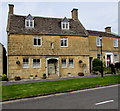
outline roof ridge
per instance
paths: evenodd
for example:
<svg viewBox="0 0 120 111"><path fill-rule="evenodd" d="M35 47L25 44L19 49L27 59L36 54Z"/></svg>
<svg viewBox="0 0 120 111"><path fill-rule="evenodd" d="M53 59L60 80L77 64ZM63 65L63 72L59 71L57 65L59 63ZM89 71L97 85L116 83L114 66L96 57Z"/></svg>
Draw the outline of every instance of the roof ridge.
<svg viewBox="0 0 120 111"><path fill-rule="evenodd" d="M94 30L86 30L89 31L95 31L92 33L97 32L104 33L105 34L109 34L113 36L117 36L120 37L120 35L116 34L112 32L106 32Z"/></svg>
<svg viewBox="0 0 120 111"><path fill-rule="evenodd" d="M51 17L39 16L32 16L31 14L32 17L37 18L44 18L48 19L46 18L50 19L48 18L53 19L64 19L65 17L61 18L63 17L59 18L61 17L58 18L56 17ZM14 15L10 15L12 16L25 17L29 16L27 15L22 15L12 14ZM71 18L70 18L66 17L68 19L73 19Z"/></svg>

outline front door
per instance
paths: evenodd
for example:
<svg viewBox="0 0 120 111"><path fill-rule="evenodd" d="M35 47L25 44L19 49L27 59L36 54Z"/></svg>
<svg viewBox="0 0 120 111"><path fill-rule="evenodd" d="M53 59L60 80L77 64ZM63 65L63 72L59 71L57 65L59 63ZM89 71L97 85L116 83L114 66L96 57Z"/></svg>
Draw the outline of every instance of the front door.
<svg viewBox="0 0 120 111"><path fill-rule="evenodd" d="M109 67L111 63L111 55L107 55L107 67Z"/></svg>
<svg viewBox="0 0 120 111"><path fill-rule="evenodd" d="M57 61L58 63L57 59L52 59L48 60L48 74L56 74L57 70Z"/></svg>
<svg viewBox="0 0 120 111"><path fill-rule="evenodd" d="M51 74L55 74L55 64L54 63L50 63L49 65L48 63L48 73Z"/></svg>

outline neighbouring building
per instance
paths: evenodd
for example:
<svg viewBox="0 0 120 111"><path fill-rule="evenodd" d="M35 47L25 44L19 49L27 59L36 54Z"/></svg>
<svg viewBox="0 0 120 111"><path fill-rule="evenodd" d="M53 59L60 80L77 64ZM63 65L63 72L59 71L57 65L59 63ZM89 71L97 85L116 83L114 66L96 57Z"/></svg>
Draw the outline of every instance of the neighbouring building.
<svg viewBox="0 0 120 111"><path fill-rule="evenodd" d="M2 76L2 74L7 74L7 61L6 50L2 44L0 42L0 76Z"/></svg>
<svg viewBox="0 0 120 111"><path fill-rule="evenodd" d="M111 33L86 30L79 20L78 17L78 9L73 9L71 12L72 17L70 18L65 17L61 18L36 17L30 14L26 16L18 15L14 14L14 5L9 4L8 22L7 26L8 40L8 78L12 80L15 76L19 76L22 78L28 78L31 74L38 77L42 77L44 73L45 74L49 77L62 77L67 76L71 74L73 76L77 76L79 72L83 72L85 75L90 74L91 68L91 64L93 59L98 57L98 54L100 54L100 46L96 46L96 44L98 37L102 36L104 44L103 48L103 52L106 58L112 53L114 52L114 58L116 53L117 56L119 56L120 52L117 46L119 36ZM114 45L117 44L115 47L111 45L114 40ZM111 63L112 61L112 55L111 57ZM107 47L105 45L106 43ZM106 61L108 61L107 58ZM107 41L109 40L110 42Z"/></svg>
<svg viewBox="0 0 120 111"><path fill-rule="evenodd" d="M90 55L90 71L91 73L92 65L92 60L95 58L97 58L103 61L105 66L108 67L109 67L109 66L112 62L113 64L120 61L120 36L117 35L111 32L111 27L106 27L104 32L99 31L87 30L89 34L89 45L90 49L89 47ZM101 52L101 44L102 46L102 53ZM101 57L101 53L102 55Z"/></svg>

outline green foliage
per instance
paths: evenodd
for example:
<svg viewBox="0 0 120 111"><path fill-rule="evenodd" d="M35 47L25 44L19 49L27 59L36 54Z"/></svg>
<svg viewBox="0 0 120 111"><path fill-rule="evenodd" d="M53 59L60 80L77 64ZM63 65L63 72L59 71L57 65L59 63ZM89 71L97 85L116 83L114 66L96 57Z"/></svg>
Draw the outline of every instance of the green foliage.
<svg viewBox="0 0 120 111"><path fill-rule="evenodd" d="M14 80L15 78L15 81L17 81L21 80L20 76L15 76Z"/></svg>
<svg viewBox="0 0 120 111"><path fill-rule="evenodd" d="M2 81L8 81L7 75L5 74L3 74L2 77Z"/></svg>
<svg viewBox="0 0 120 111"><path fill-rule="evenodd" d="M93 62L93 67L100 66L101 66L101 61L98 59L94 59Z"/></svg>
<svg viewBox="0 0 120 111"><path fill-rule="evenodd" d="M116 69L120 69L120 62L116 62L118 63L115 63L115 67Z"/></svg>
<svg viewBox="0 0 120 111"><path fill-rule="evenodd" d="M43 74L43 75L42 79L46 79L46 74Z"/></svg>
<svg viewBox="0 0 120 111"><path fill-rule="evenodd" d="M101 61L98 59L94 59L93 62L93 66L92 70L95 71L99 71L101 74L101 72L103 69L102 70L101 65L103 65L102 61Z"/></svg>

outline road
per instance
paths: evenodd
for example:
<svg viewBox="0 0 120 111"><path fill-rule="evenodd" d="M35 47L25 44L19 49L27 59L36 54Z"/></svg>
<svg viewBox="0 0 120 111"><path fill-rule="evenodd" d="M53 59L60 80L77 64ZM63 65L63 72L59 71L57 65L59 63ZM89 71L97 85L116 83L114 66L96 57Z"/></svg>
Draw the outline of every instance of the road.
<svg viewBox="0 0 120 111"><path fill-rule="evenodd" d="M2 107L4 108L2 109L118 109L118 85L115 85L111 86L104 87L98 88L96 88L84 90L73 92L63 94L59 94L53 95L43 97L29 98L31 99L20 100L8 102L3 103Z"/></svg>

